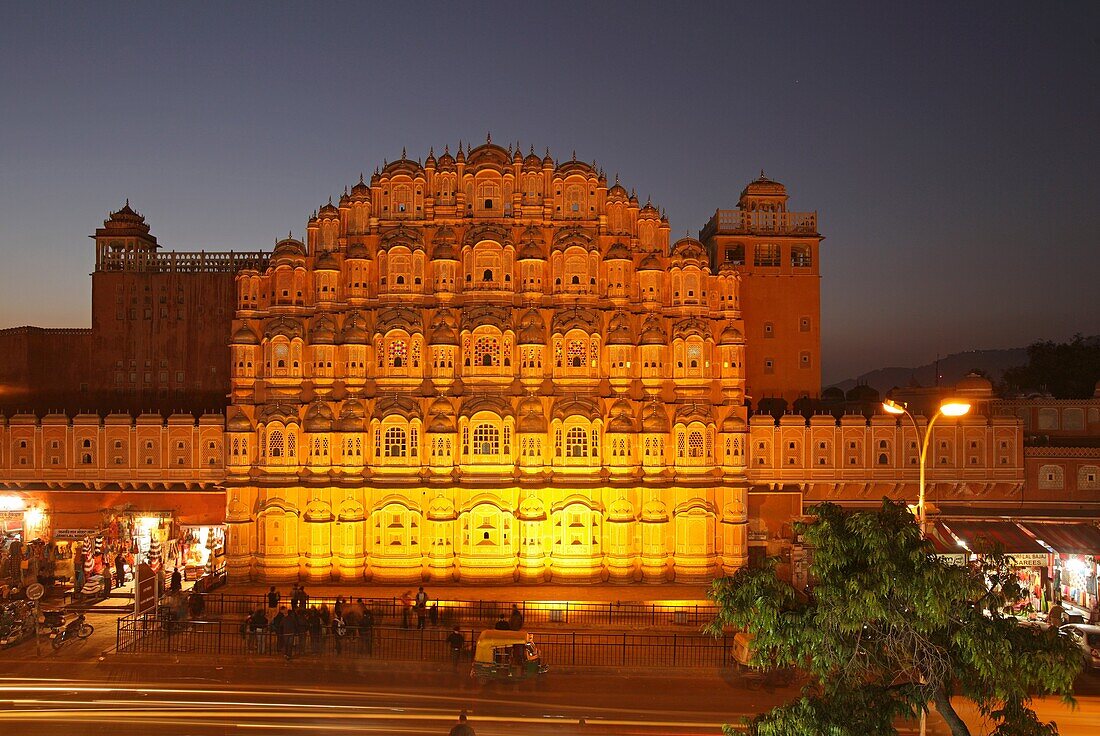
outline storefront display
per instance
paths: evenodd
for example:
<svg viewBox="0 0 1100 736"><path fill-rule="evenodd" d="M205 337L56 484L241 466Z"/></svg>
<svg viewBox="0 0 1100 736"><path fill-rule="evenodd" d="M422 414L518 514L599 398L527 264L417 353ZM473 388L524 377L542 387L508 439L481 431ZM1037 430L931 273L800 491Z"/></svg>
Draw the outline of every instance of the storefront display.
<svg viewBox="0 0 1100 736"><path fill-rule="evenodd" d="M1068 613L1081 615L1087 623L1097 619L1097 565L1094 557L1083 555L1058 555L1055 562L1055 584L1057 592L1061 597L1062 604Z"/></svg>

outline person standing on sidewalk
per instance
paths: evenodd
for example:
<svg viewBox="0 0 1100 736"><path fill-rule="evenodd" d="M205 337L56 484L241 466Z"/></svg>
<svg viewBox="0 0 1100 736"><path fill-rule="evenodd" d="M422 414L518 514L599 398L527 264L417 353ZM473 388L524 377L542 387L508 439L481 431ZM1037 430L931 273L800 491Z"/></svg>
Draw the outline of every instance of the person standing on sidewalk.
<svg viewBox="0 0 1100 736"><path fill-rule="evenodd" d="M288 662L292 659L298 644L298 636L300 631L297 611L291 609L284 618L282 624L284 651L285 657Z"/></svg>
<svg viewBox="0 0 1100 736"><path fill-rule="evenodd" d="M264 607L258 607L253 613L249 620L249 629L251 634L252 644L252 648L256 653L261 655L265 653L265 647L266 631L268 623Z"/></svg>
<svg viewBox="0 0 1100 736"><path fill-rule="evenodd" d="M335 651L337 655L342 655L343 640L347 633L347 628L344 620L339 612L335 612L332 618L331 628L334 644Z"/></svg>
<svg viewBox="0 0 1100 736"><path fill-rule="evenodd" d="M455 625L452 632L448 635L447 640L451 653L452 665L453 671L458 672L458 667L462 652L465 645L465 639L458 625Z"/></svg>
<svg viewBox="0 0 1100 736"><path fill-rule="evenodd" d="M281 597L280 593L276 591L275 585L272 585L266 595L266 601L269 612L269 617L273 617L278 609Z"/></svg>
<svg viewBox="0 0 1100 736"><path fill-rule="evenodd" d="M524 617L517 604L513 604L511 613L510 615L509 624L510 630L519 631L523 628Z"/></svg>
<svg viewBox="0 0 1100 736"><path fill-rule="evenodd" d="M402 610L402 628L407 629L409 628L410 618L410 613L413 604L410 595L412 590L407 590L400 596L400 603Z"/></svg>
<svg viewBox="0 0 1100 736"><path fill-rule="evenodd" d="M429 597L422 586L419 586L415 599L415 609L417 617L417 629L422 631L425 627L427 612L427 605Z"/></svg>

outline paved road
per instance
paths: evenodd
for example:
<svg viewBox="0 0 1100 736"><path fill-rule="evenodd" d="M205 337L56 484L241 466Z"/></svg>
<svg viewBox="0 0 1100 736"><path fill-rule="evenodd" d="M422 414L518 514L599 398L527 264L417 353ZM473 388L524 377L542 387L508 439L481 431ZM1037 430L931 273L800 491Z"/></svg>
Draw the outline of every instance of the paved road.
<svg viewBox="0 0 1100 736"><path fill-rule="evenodd" d="M365 659L340 661L227 658L216 660L193 656L157 658L102 654L113 642L112 618L97 622L93 638L35 658L33 643L0 653L0 732L35 734L156 734L163 736L178 734L307 733L446 734L460 709L467 709L479 735L494 734L719 734L721 723L734 723L797 695L797 691L749 691L744 681L727 673L711 671L552 671L540 685L482 687L439 663L396 663ZM1041 717L1058 720L1063 736L1091 736L1100 732L1100 676L1086 674L1078 683L1080 709L1071 712L1056 700L1039 703ZM929 734L947 734L938 716L930 719ZM972 713L973 736L989 732ZM902 733L916 733L915 724Z"/></svg>

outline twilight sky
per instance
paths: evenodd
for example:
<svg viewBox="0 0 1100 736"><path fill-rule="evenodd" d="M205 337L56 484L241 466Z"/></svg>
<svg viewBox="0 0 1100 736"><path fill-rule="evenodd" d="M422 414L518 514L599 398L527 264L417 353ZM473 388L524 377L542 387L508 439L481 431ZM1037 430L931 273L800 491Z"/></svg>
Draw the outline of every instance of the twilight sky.
<svg viewBox="0 0 1100 736"><path fill-rule="evenodd" d="M886 365L915 365L954 351L1024 345L1036 339L1100 333L1100 3L767 3L479 4L57 4L8 2L0 35L0 325L88 326L93 255L89 234L128 197L169 250L265 249L289 230L301 237L310 211L407 146L411 158L463 141L513 143L592 161L668 211L675 237L696 233L716 208L735 206L740 189L762 169L788 186L793 211L818 210L822 234L823 377L828 383Z"/></svg>

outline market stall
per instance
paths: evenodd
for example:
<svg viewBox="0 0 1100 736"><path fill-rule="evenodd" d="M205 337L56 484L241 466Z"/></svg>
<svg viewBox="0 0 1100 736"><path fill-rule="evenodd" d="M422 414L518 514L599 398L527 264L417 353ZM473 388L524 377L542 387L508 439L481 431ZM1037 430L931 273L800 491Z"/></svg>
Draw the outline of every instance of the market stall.
<svg viewBox="0 0 1100 736"><path fill-rule="evenodd" d="M1059 599L1068 614L1081 616L1085 622L1092 623L1100 621L1100 611L1098 607L1098 580L1097 557L1100 553L1100 527L1085 523L1026 522L1021 525L1055 552L1052 565L1051 587L1054 598Z"/></svg>

